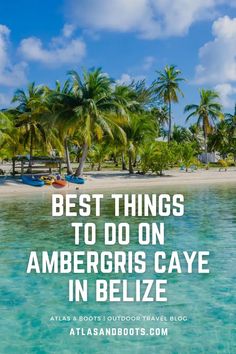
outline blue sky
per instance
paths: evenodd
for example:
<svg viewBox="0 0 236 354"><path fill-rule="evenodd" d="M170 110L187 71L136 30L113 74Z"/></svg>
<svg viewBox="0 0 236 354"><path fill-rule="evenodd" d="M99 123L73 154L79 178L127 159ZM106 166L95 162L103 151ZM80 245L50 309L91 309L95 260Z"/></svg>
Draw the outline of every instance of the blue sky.
<svg viewBox="0 0 236 354"><path fill-rule="evenodd" d="M47 84L52 86L56 80L65 81L67 70L74 69L80 71L82 67L100 67L112 77L120 82L128 83L132 79L145 79L150 84L155 77L155 71L160 70L167 64L175 64L182 70L183 76L188 80L182 86L185 96L174 108L175 123L184 124L183 108L185 104L198 102L198 88L209 87L217 89L221 95L222 103L226 111L233 111L236 91L236 0L96 0L23 0L19 1L9 0L0 3L0 106L4 107L9 104L12 95L16 88L26 86L28 81L34 81L38 84Z"/></svg>

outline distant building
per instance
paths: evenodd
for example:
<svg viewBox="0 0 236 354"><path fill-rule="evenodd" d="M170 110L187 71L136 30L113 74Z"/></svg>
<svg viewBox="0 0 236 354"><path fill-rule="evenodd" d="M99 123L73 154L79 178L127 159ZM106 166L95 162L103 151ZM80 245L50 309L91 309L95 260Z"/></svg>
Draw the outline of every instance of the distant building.
<svg viewBox="0 0 236 354"><path fill-rule="evenodd" d="M217 163L221 158L220 153L218 152L212 152L210 153L201 153L198 157L199 161L203 163Z"/></svg>

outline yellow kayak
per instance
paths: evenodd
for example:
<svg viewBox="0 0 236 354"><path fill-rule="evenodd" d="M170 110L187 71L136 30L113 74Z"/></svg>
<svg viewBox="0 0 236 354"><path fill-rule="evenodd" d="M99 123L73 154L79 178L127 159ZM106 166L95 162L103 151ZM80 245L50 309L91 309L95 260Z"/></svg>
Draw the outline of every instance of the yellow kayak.
<svg viewBox="0 0 236 354"><path fill-rule="evenodd" d="M55 180L54 176L42 176L40 179L47 185L52 185L52 184Z"/></svg>

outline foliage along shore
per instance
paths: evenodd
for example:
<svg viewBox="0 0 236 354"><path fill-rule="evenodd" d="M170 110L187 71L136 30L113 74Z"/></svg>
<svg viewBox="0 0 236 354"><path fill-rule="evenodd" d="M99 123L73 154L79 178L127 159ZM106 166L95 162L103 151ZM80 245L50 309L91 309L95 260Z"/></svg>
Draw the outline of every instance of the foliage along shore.
<svg viewBox="0 0 236 354"><path fill-rule="evenodd" d="M198 156L203 152L217 151L221 156L220 164L224 167L236 161L236 107L233 114L223 114L219 94L213 90L200 89L199 103L186 105L184 111L186 115L186 121L192 122L189 128L173 125L172 104L177 104L184 94L181 87L185 80L177 67L172 65L156 72L156 78L148 88L144 81L134 82L128 85L118 84L99 69L85 71L80 75L74 71L68 72L68 78L64 84L56 83L55 88L30 83L26 91L21 89L17 89L12 100L13 106L0 112L0 159L8 160L17 155L29 155L29 170L32 166L32 157L45 155L64 156L68 175L74 173L78 176L83 174L85 162L89 163L92 170L95 166L99 171L104 161L113 161L114 165L132 173L136 170L143 174L150 172L162 175L163 171L176 165L183 165L186 170L192 165L199 165ZM73 171L71 162L77 162L79 166Z"/></svg>

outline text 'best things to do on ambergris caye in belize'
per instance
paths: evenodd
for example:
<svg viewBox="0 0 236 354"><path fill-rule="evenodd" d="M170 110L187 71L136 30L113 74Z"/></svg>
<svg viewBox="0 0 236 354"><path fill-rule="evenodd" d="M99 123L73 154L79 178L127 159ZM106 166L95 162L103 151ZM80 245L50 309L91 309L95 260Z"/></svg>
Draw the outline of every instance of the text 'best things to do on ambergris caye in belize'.
<svg viewBox="0 0 236 354"><path fill-rule="evenodd" d="M166 252L165 247L172 230L165 230L165 222L146 222L145 217L159 217L163 220L170 216L177 218L181 217L185 214L184 197L181 193L172 195L166 194L112 194L108 197L113 202L114 218L119 218L119 223L107 221L101 224L89 222L79 222L81 218L85 218L94 215L98 218L102 216L104 198L103 194L52 194L51 214L54 218L69 217L73 219L69 226L73 232L69 233L74 240L74 244L78 247L78 251L62 250L54 250L50 252L44 250L39 252L32 250L29 255L26 273L78 274L79 279L68 279L68 292L65 296L69 302L89 302L89 290L91 286L88 279L83 279L83 274L99 273L99 279L94 280L96 289L93 301L102 302L168 302L168 285L167 280L161 277L166 273L197 273L206 274L210 272L208 263L209 251L205 250L183 251L170 250ZM148 269L152 269L154 274L160 275L161 279L148 279L142 277L147 269L148 263ZM98 235L102 240L105 249L99 252L90 249L96 244ZM134 252L130 251L126 252L126 247L133 242L139 244L139 250ZM135 225L136 230L132 230L132 217L142 217L144 221ZM125 274L133 274L140 274L140 279L125 279ZM101 274L111 274L110 280L102 279ZM121 279L112 279L112 274L120 274ZM80 244L85 244L88 250L80 250ZM145 248L149 245L155 246L147 252ZM117 244L121 247L117 251Z"/></svg>

